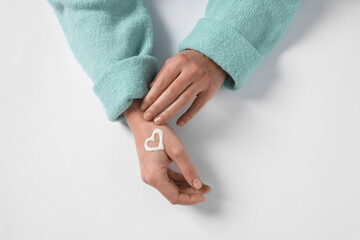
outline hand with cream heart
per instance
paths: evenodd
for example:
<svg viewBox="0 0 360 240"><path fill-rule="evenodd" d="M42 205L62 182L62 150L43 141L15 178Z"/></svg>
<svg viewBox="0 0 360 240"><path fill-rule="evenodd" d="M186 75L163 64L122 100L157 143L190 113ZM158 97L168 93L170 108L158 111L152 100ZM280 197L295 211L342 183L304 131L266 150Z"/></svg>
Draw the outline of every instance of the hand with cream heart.
<svg viewBox="0 0 360 240"><path fill-rule="evenodd" d="M142 180L146 183L154 187L173 204L191 205L205 201L204 194L210 192L210 187L202 183L196 170L187 152L185 147L179 138L169 125L158 126L151 122L145 121L142 116L144 114L139 109L139 100L134 100L132 105L124 112L124 116L134 136L139 160ZM179 168L182 173L178 173L168 168L169 165L173 160Z"/></svg>

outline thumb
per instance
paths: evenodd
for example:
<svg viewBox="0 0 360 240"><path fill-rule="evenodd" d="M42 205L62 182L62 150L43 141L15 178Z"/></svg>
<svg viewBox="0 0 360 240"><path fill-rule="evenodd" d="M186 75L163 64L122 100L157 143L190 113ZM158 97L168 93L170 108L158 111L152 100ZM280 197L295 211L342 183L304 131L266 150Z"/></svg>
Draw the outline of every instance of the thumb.
<svg viewBox="0 0 360 240"><path fill-rule="evenodd" d="M197 189L197 190L202 188L202 183L196 169L187 152L185 147L180 140L175 142L175 144L170 147L168 147L166 151L171 159L174 161L189 184L191 186L195 189Z"/></svg>

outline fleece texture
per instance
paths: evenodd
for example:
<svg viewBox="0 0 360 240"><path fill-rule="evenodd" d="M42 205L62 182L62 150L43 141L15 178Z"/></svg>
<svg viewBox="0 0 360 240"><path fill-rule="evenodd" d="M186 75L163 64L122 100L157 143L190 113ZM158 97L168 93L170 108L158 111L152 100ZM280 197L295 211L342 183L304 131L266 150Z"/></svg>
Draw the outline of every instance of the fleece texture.
<svg viewBox="0 0 360 240"><path fill-rule="evenodd" d="M186 49L192 49L200 52L210 58L222 68L227 74L223 86L233 90L241 88L247 81L255 69L260 66L263 59L267 56L280 40L288 26L291 22L302 1L303 0L209 0L204 17L199 19L195 27L187 37L180 44L178 48L179 52Z"/></svg>
<svg viewBox="0 0 360 240"><path fill-rule="evenodd" d="M48 0L52 6L74 55L80 64L93 82L93 90L104 106L109 121L124 121L123 113L131 104L134 99L142 99L148 92L148 84L153 80L160 68L158 59L151 55L153 44L153 37L152 24L146 4L144 0ZM179 44L178 51L180 52L186 49L192 49L200 52L214 61L227 73L223 86L229 89L238 89L242 87L254 71L277 44L291 22L302 0L209 0L206 9L205 16L199 20L194 28L186 38Z"/></svg>

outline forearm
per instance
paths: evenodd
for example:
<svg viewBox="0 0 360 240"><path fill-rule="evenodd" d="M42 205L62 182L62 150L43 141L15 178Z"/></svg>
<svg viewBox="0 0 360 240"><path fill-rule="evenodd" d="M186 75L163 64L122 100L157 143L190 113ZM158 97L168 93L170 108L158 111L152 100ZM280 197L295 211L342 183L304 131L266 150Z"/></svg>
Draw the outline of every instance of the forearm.
<svg viewBox="0 0 360 240"><path fill-rule="evenodd" d="M133 133L136 129L136 125L137 127L142 121L143 123L143 117L142 119L143 112L141 112L139 108L140 104L140 99L134 99L132 103L129 108L125 110L123 114L124 116L124 118Z"/></svg>

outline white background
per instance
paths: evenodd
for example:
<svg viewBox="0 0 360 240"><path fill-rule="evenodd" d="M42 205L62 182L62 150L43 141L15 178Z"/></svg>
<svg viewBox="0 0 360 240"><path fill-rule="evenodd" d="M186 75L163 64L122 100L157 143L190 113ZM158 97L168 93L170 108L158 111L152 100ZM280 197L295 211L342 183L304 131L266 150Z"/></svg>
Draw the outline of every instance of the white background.
<svg viewBox="0 0 360 240"><path fill-rule="evenodd" d="M0 0L0 229L0 240L107 239L268 239L284 240L329 239L360 240L360 59L360 0L306 0L286 35L245 86L239 91L221 90L191 123L176 130L184 142L204 182L213 187L205 203L190 207L169 204L161 194L141 181L136 151L131 132L121 124L109 122L100 102L92 91L92 83L72 55L52 9L46 1ZM177 53L177 46L187 35L200 17L204 16L207 0L147 0L154 27L154 55L163 60Z"/></svg>

